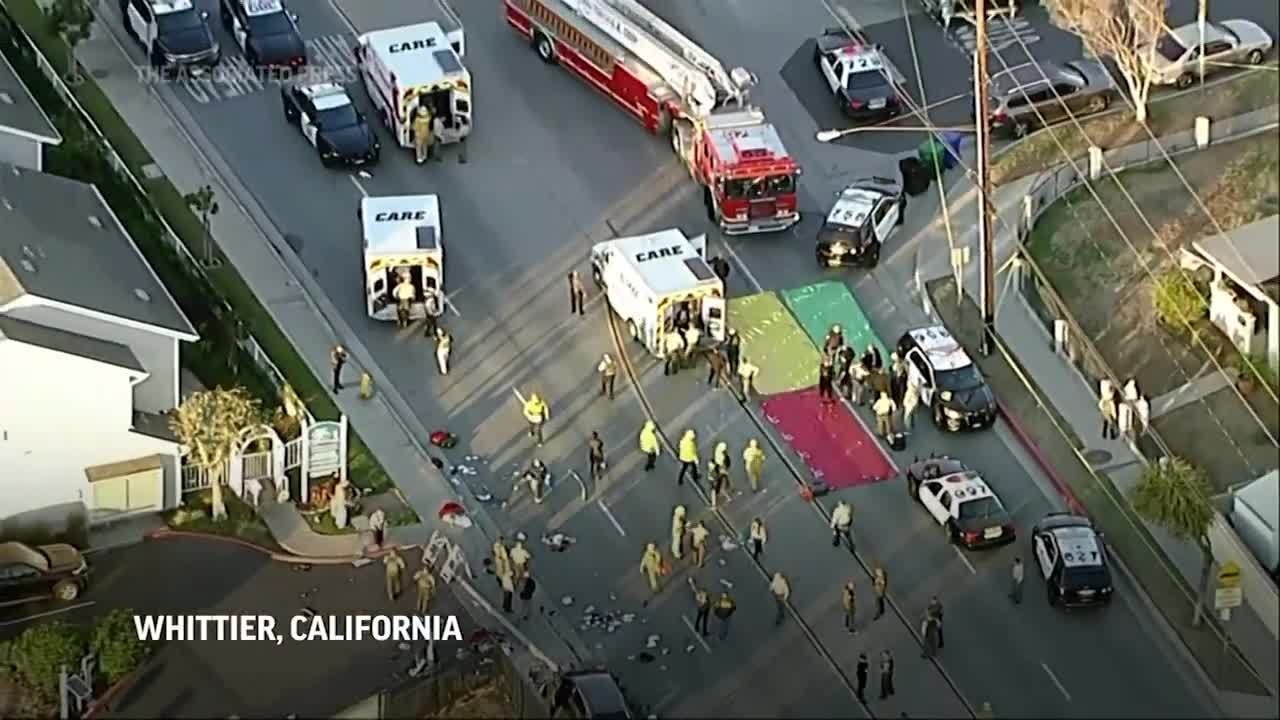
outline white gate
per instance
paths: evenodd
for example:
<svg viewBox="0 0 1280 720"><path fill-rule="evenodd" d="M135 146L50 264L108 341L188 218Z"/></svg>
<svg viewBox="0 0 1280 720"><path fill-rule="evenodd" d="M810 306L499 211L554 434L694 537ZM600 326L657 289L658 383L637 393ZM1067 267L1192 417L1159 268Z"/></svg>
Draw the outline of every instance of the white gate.
<svg viewBox="0 0 1280 720"><path fill-rule="evenodd" d="M304 421L301 436L284 443L271 427L264 425L253 426L244 431L236 453L228 463L224 476L229 487L238 495L243 495L245 481L272 481L279 490L288 470L299 469L302 482L302 498L307 497L309 480L336 474L345 479L346 469L348 422L345 414L337 421ZM182 488L183 495L210 487L210 474L206 468L184 463L181 468ZM269 440L270 449L249 453L244 452L251 444L261 440Z"/></svg>

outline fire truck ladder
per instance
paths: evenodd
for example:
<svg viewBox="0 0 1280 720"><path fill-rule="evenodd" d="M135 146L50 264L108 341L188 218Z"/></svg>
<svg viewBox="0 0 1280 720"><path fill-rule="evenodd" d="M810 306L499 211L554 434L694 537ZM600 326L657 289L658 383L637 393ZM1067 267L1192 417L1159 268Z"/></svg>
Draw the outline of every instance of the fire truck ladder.
<svg viewBox="0 0 1280 720"><path fill-rule="evenodd" d="M585 20L609 35L657 72L681 97L688 113L701 119L726 102L745 104L747 89L755 83L755 76L741 67L727 73L722 64L699 46L634 0L561 0Z"/></svg>

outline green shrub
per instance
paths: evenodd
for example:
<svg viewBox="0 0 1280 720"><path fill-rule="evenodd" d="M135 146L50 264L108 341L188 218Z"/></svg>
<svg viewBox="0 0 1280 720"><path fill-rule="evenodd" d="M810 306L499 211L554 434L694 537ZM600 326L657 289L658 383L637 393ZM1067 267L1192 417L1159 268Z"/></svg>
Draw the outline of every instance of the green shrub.
<svg viewBox="0 0 1280 720"><path fill-rule="evenodd" d="M1184 272L1172 270L1159 274L1155 279L1153 290L1153 303L1157 319L1170 330L1183 334L1190 333L1198 321L1208 314L1208 304L1193 282Z"/></svg>
<svg viewBox="0 0 1280 720"><path fill-rule="evenodd" d="M86 637L80 628L61 621L55 621L30 627L12 641L9 661L14 666L25 685L46 699L56 698L59 686L61 669L64 665L75 671L89 649Z"/></svg>
<svg viewBox="0 0 1280 720"><path fill-rule="evenodd" d="M134 611L126 609L116 609L109 613L99 621L93 629L89 646L91 651L96 655L98 671L105 677L108 683L115 683L141 665L152 650L150 644L138 637L134 625Z"/></svg>
<svg viewBox="0 0 1280 720"><path fill-rule="evenodd" d="M1255 381L1260 376L1265 386L1273 393L1280 394L1280 369L1270 365L1265 354L1260 353L1247 356L1238 354L1234 356L1232 364L1239 377L1247 381Z"/></svg>

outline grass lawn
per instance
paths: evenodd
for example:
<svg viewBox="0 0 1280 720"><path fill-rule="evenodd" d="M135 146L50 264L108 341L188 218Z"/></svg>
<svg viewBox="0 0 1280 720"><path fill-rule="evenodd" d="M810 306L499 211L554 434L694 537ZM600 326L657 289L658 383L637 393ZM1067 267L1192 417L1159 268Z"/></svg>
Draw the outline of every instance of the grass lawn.
<svg viewBox="0 0 1280 720"><path fill-rule="evenodd" d="M311 370L230 264L225 262L207 275L217 295L227 299L247 331L253 335L316 417L323 419L337 418L341 413ZM154 161L91 77L86 76L73 90L79 101L137 178L146 177L142 169ZM112 204L153 266L176 296L200 296L200 288L182 288L192 284L191 276L176 257L153 238L158 230L152 218L131 218ZM143 181L153 206L196 257L204 256L203 229L179 192L166 177ZM54 67L65 74L67 53L63 41L47 32L43 14L33 0L3 0L9 14L22 26ZM381 490L392 486L391 480L354 429L350 430L348 462L352 480L362 486ZM262 387L261 377L247 381L237 372L226 378L207 357L190 363L208 388L233 382L247 385L264 400L278 405L273 389ZM27 78L29 86L45 85L45 93L37 93L64 135L72 139L84 133L73 125L79 120L71 111L58 112L49 102L56 98L42 78ZM194 314L188 305L183 305L188 314ZM109 200L113 195L102 187ZM216 349L205 353L218 354Z"/></svg>
<svg viewBox="0 0 1280 720"><path fill-rule="evenodd" d="M1211 618L1200 628L1191 627L1194 594L1190 586L1171 564L1124 498L1105 475L1096 474L1080 460L1077 450L1084 447L1039 388L1024 384L1025 372L998 353L988 357L972 354L1003 403L1009 409L1088 514L1105 535L1107 545L1123 562L1207 673L1224 690L1263 694L1267 692L1250 667L1234 654L1222 663L1222 641ZM976 347L981 331L981 318L974 304L966 298L961 308L956 306L954 281L946 279L930 283L929 290L934 306L954 335L970 348Z"/></svg>
<svg viewBox="0 0 1280 720"><path fill-rule="evenodd" d="M1114 112L1080 120L1081 129L1070 123L1060 124L1036 133L998 153L992 162L992 180L997 184L1003 184L1065 162L1060 144L1073 159L1085 156L1090 145L1111 149L1150 139L1142 127L1133 121L1133 113L1123 102ZM1245 70L1227 80L1192 91L1157 99L1150 104L1147 125L1156 137L1193 129L1195 116L1206 115L1215 119L1230 117L1280 103L1280 90L1274 65L1261 68Z"/></svg>
<svg viewBox="0 0 1280 720"><path fill-rule="evenodd" d="M1240 357L1226 337L1208 322L1206 311L1195 324L1195 340L1186 327L1169 327L1155 318L1155 278L1178 271L1179 250L1215 233L1218 225L1227 232L1277 212L1280 195L1280 146L1270 132L1175 157L1176 169L1161 161L1131 169L1092 184L1098 200L1084 187L1073 190L1042 214L1026 242L1032 258L1114 373L1121 378L1135 377L1144 393L1153 398L1172 392L1202 374L1239 365ZM1208 471L1218 490L1274 468L1276 449L1252 415L1269 420L1272 436L1278 435L1276 404L1265 386L1244 391L1249 408L1230 389L1155 421L1156 428L1170 445L1183 448L1187 457ZM1197 292L1208 298L1208 281L1201 277ZM1217 225L1201 210L1200 201L1210 210ZM1183 177L1195 191L1194 196L1183 183Z"/></svg>
<svg viewBox="0 0 1280 720"><path fill-rule="evenodd" d="M385 511L387 527L400 527L418 524L420 519L414 510L405 503L397 490L393 489L388 491L361 497L362 513L368 513L377 507ZM325 511L304 514L309 527L320 534L333 535L349 534L357 532L350 523L344 528L338 528L334 522L332 515Z"/></svg>
<svg viewBox="0 0 1280 720"><path fill-rule="evenodd" d="M282 551L265 524L252 508L228 490L224 490L224 500L228 517L218 523L212 520L211 493L208 489L188 494L181 506L164 514L165 521L172 529L238 538L275 552Z"/></svg>

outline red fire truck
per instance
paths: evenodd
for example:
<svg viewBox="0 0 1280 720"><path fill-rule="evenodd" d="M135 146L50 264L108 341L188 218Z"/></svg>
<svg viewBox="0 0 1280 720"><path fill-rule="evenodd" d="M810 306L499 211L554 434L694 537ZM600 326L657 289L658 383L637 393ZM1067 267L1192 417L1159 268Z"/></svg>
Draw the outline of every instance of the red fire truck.
<svg viewBox="0 0 1280 720"><path fill-rule="evenodd" d="M799 222L796 193L800 169L761 110L748 105L746 94L757 78L741 67L728 72L715 58L635 0L504 0L507 22L528 39L533 49L544 62L561 64L613 100L655 134L670 134L673 149L702 188L708 215L727 235L785 230Z"/></svg>

